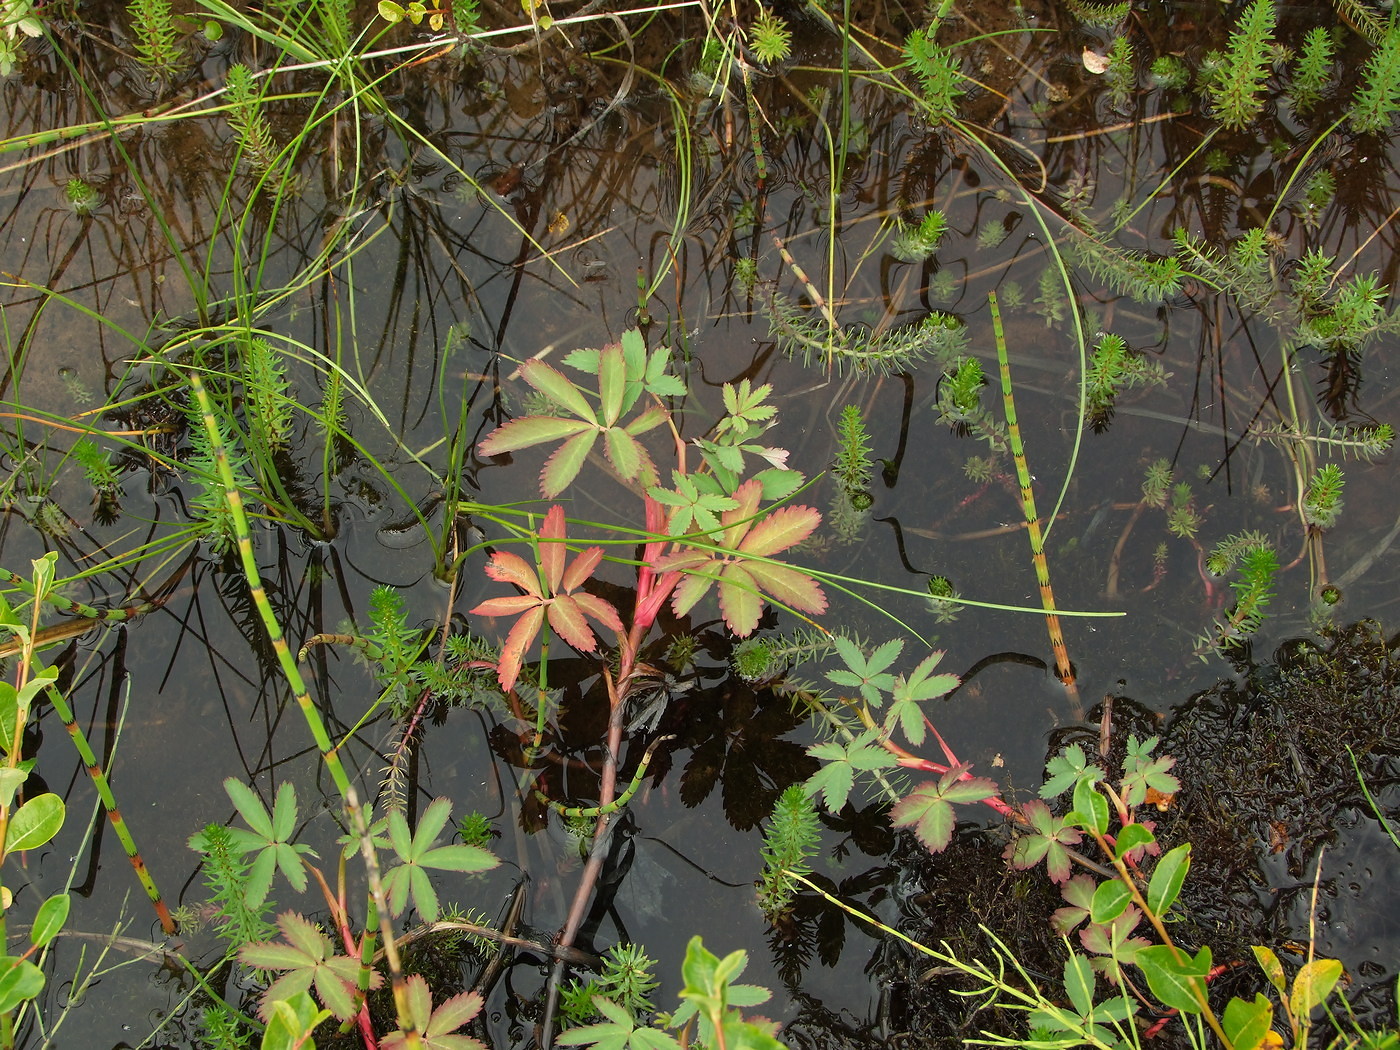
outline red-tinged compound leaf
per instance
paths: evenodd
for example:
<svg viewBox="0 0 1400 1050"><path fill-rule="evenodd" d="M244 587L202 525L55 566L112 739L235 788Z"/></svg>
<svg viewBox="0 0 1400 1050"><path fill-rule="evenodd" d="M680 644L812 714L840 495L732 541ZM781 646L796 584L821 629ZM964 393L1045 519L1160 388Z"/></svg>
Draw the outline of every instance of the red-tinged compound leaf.
<svg viewBox="0 0 1400 1050"><path fill-rule="evenodd" d="M509 693L517 680L526 652L538 634L545 617L545 605L539 603L522 614L512 627L502 647L498 669L498 683L503 691Z"/></svg>
<svg viewBox="0 0 1400 1050"><path fill-rule="evenodd" d="M941 797L936 783L930 781L921 784L894 806L891 812L891 823L896 827L910 827L929 852L941 852L950 843L955 824L954 812L951 805Z"/></svg>
<svg viewBox="0 0 1400 1050"><path fill-rule="evenodd" d="M567 549L566 522L562 507L555 505L547 512L538 534L537 553L541 569L534 570L522 559L508 552L497 552L487 567L488 576L526 589L528 594L488 599L471 610L474 615L502 616L520 614L504 642L496 671L503 690L510 691L517 679L525 656L545 622L567 643L587 653L597 648L597 640L586 620L591 619L619 633L624 629L617 611L610 603L578 588L589 579L603 557L601 547L589 547L566 565ZM545 590L540 589L539 572L545 573Z"/></svg>
<svg viewBox="0 0 1400 1050"><path fill-rule="evenodd" d="M697 563L693 563L690 567L682 569L686 573L677 584L673 592L672 603L673 612L679 617L687 615L715 582L716 576L698 571L702 566L707 567L713 565L710 561L702 559ZM658 571L669 571L682 566L668 565L663 558L657 567Z"/></svg>
<svg viewBox="0 0 1400 1050"><path fill-rule="evenodd" d="M588 592L579 592L570 596L570 600L583 610L586 615L616 632L624 631L624 626L616 609L611 603Z"/></svg>
<svg viewBox="0 0 1400 1050"><path fill-rule="evenodd" d="M606 347L601 351L598 372L599 384L601 420L604 426L611 428L616 424L624 408L624 396L626 385L626 367L622 347L618 344L613 344Z"/></svg>
<svg viewBox="0 0 1400 1050"><path fill-rule="evenodd" d="M266 1020L272 1003L314 988L325 1007L343 1020L353 1016L356 1009L356 982L359 970L358 960L337 955L330 939L301 915L289 911L279 916L277 922L287 942L256 942L245 945L239 952L240 960L250 967L287 971L268 988L263 997L260 1012ZM378 987L383 977L375 971L370 987Z"/></svg>
<svg viewBox="0 0 1400 1050"><path fill-rule="evenodd" d="M668 413L661 406L653 405L627 424L622 429L630 435L636 436L649 431L664 423L668 417Z"/></svg>
<svg viewBox="0 0 1400 1050"><path fill-rule="evenodd" d="M489 599L480 603L469 612L474 615L493 617L502 617L513 616L538 605L541 601L538 597L531 595L514 595Z"/></svg>
<svg viewBox="0 0 1400 1050"><path fill-rule="evenodd" d="M739 506L723 514L720 521L726 526L720 545L732 549L738 549L747 533L753 526L759 503L762 497L762 485L755 479L750 479L739 486L732 495Z"/></svg>
<svg viewBox="0 0 1400 1050"><path fill-rule="evenodd" d="M484 1050L483 1044L471 1037L453 1033L474 1018L482 1008L482 999L477 993L468 992L449 999L433 1011L430 991L425 980L420 975L410 975L406 980L406 1008L414 1028L419 1034L418 1045L425 1050ZM401 1029L385 1037L380 1044L383 1050L401 1050L408 1045L405 1033Z"/></svg>
<svg viewBox="0 0 1400 1050"><path fill-rule="evenodd" d="M737 637L747 637L756 628L763 604L758 592L758 586L744 564L732 563L724 566L719 583L719 599L722 616Z"/></svg>
<svg viewBox="0 0 1400 1050"><path fill-rule="evenodd" d="M818 614L826 611L827 603L824 594L817 582L806 574L785 565L762 562L748 562L745 567L762 589L778 602L804 612Z"/></svg>
<svg viewBox="0 0 1400 1050"><path fill-rule="evenodd" d="M787 549L807 538L820 523L821 515L814 508L803 506L781 508L752 525L739 549L750 556L767 557Z"/></svg>
<svg viewBox="0 0 1400 1050"><path fill-rule="evenodd" d="M519 371L527 383L551 401L591 424L597 421L597 417L587 398L579 388L561 372L539 359L532 359L522 364Z"/></svg>
<svg viewBox="0 0 1400 1050"><path fill-rule="evenodd" d="M559 417L529 416L510 421L500 426L479 443L478 450L482 456L496 456L568 438L586 431L596 432L595 426L587 422Z"/></svg>
<svg viewBox="0 0 1400 1050"><path fill-rule="evenodd" d="M567 549L565 541L566 527L563 507L555 503L547 512L539 530L538 559L546 587L551 594L558 593L563 578ZM531 593L539 594L538 584Z"/></svg>
<svg viewBox="0 0 1400 1050"><path fill-rule="evenodd" d="M586 622L583 610L572 597L562 596L556 598L547 605L548 621L551 629L573 647L585 652L591 652L596 649L597 641L593 631Z"/></svg>
<svg viewBox="0 0 1400 1050"><path fill-rule="evenodd" d="M622 429L613 427L605 431L605 450L609 460L617 474L625 480L632 480L642 473L645 465L650 465L650 460L645 451L635 438Z"/></svg>
<svg viewBox="0 0 1400 1050"><path fill-rule="evenodd" d="M528 593L537 597L541 597L538 575L535 569L517 555L507 551L499 551L494 553L485 568L486 574L494 580L515 585Z"/></svg>
<svg viewBox="0 0 1400 1050"><path fill-rule="evenodd" d="M555 498L577 477L594 445L600 431L591 428L568 439L548 457L540 475L541 492L547 498Z"/></svg>
<svg viewBox="0 0 1400 1050"><path fill-rule="evenodd" d="M1033 826L1034 832L1017 836L1007 847L1004 856L1014 869L1029 869L1044 859L1052 882L1061 883L1070 878L1071 868L1068 847L1077 845L1083 837L1077 829L1066 827L1063 820L1054 816L1046 804L1039 800L1031 800L1022 807L1022 815Z"/></svg>
<svg viewBox="0 0 1400 1050"><path fill-rule="evenodd" d="M578 554L563 574L560 586L565 593L573 592L590 578L603 558L603 551L601 547L594 546L586 549Z"/></svg>

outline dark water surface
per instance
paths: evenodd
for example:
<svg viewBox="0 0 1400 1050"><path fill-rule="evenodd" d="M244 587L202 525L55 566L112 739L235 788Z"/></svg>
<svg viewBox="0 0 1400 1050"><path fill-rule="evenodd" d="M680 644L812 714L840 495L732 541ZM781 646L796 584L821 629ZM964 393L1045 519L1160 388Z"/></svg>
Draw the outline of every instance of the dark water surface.
<svg viewBox="0 0 1400 1050"><path fill-rule="evenodd" d="M183 539L200 486L170 463L190 455L185 396L160 355L186 361L181 339L207 295L209 319L253 317L290 355L289 380L298 402L316 411L330 360L340 362L354 444L327 445L303 417L276 469L287 498L326 530L273 521L256 503L254 546L273 606L294 648L317 632L365 625L371 589L387 584L403 595L410 624L430 629L501 590L468 555L455 594L435 574L435 544L464 548L500 535L489 515L443 523L445 479L482 505L537 499L537 449L491 461L463 448L526 408L517 362L603 344L642 321L690 390L678 415L690 440L721 414L725 382L773 383L780 424L765 437L814 482L797 499L831 514L835 422L844 405L862 408L877 461L869 517L844 538L828 525L795 563L900 589L856 598L832 590L825 621L877 641L919 633L965 679L929 714L961 758L1028 797L1053 737L1081 724L1052 663L1042 616L970 607L946 623L922 596L934 574L981 603L1040 606L1011 459L969 479L968 457L989 455L977 436L937 422L941 370L933 361L888 375L789 359L771 333L764 301L785 296L813 315L783 245L844 324L875 335L947 310L987 371L984 408L1002 415L988 293L996 291L1005 320L1022 431L1041 515L1058 508L1045 549L1061 610L1124 614L1065 619L1090 739L1105 695L1123 712L1118 732L1162 731L1159 719L1202 693L1168 732L1184 814L1172 830L1214 858L1245 955L1251 936L1309 940L1309 892L1322 859L1318 952L1342 958L1369 1012L1393 1019L1395 855L1336 753L1312 750L1306 730L1366 748L1368 728L1398 725L1383 628L1336 660L1365 667L1352 677L1301 662L1290 647L1325 624L1392 623L1400 523L1394 458L1346 456L1316 445L1315 460L1346 470L1345 512L1311 543L1295 506L1306 475L1288 443L1258 437L1293 414L1309 434L1395 421L1394 333L1330 357L1309 346L1284 354L1287 279L1309 249L1335 258L1342 282L1370 272L1393 285L1395 156L1389 139L1334 125L1368 50L1348 32L1327 94L1301 117L1281 91L1290 82L1275 71L1266 107L1245 132L1227 132L1205 114L1199 94L1159 86L1151 59L1170 53L1189 65L1229 32L1218 5L1164 4L1129 18L1137 81L1119 97L1083 62L1113 37L1054 5L1025 4L1022 24L998 4L964 4L943 32L965 43L961 130L929 126L917 105L869 67L901 60L897 48L924 13L881 6L851 12L871 55L852 50L845 149L838 36L819 17L788 11L796 29L793 59L750 72L764 171L750 147L751 114L736 78L725 96L696 73L706 30L699 8L597 20L521 53L453 50L391 75L381 89L396 119L353 106L308 132L293 192L276 200L244 161L234 177L236 139L221 114L9 150L0 174L5 514L0 566L27 576L30 559L58 550L66 594L104 608L173 579L165 604L128 627L93 630L51 652L159 886L197 914L208 894L187 844L210 821L232 821L223 779L296 786L302 805L301 839L335 867L338 795L320 763L256 618L237 560ZM715 952L747 948L747 979L775 990L769 1013L797 1046L957 1042L956 1007L922 1000L917 964L835 910L809 902L772 932L754 904L760 825L787 784L811 774L804 748L817 738L787 699L728 671L732 642L711 599L667 630L699 639L694 666L676 670L660 728L676 734L617 832L582 943L642 942L660 960L658 1004L673 1003L685 941L698 932ZM118 845L53 712L43 712L34 740L40 778L69 804L65 831L47 848L13 860L16 921L70 883L74 910L48 965L45 1017L56 1019L75 993L73 974L99 973L55 1034L54 1046L199 1046L198 988L176 955L202 966L221 950L210 932L187 925L162 961L103 944L118 929L126 938L161 940ZM528 883L523 924L546 937L561 926L579 876L578 844L536 812L523 819L518 727L501 708L433 708L409 770L411 810L443 795L492 819L502 867L438 891L495 922L522 878ZM1001 842L970 827L945 858L889 832L884 810L867 798L831 817L817 870L843 897L930 940L963 928L1021 924L1024 891L998 861ZM1165 384L1128 390L1100 430L1079 427L1080 346L1045 232L1068 251L1075 233L1129 216L1109 244L1150 256L1171 252L1177 226L1221 251L1267 219L1270 302L1244 304L1195 277L1163 302L1136 302L1086 262L1070 266L1087 342L1106 330L1170 375ZM117 9L53 21L57 48L45 42L0 86L11 141L47 129L198 97L236 60L265 68L268 46L234 30L203 50L197 73L158 86L97 40L124 39ZM373 797L388 749L404 730L382 707L359 725L381 687L344 649L319 649L307 664L313 697ZM1203 555L1228 535L1259 529L1279 552L1276 591L1260 634L1227 659L1198 640L1229 607L1230 581L1208 577ZM555 745L597 764L607 695L592 664L557 643L549 663L568 709ZM489 999L486 1034L496 1047L532 1040L548 966L528 952L515 955ZM106 520L70 457L76 427L150 432L114 439L121 474L116 520ZM598 462L568 494L569 519L640 529L639 501ZM1145 470L1164 459L1200 519L1195 541L1171 532L1165 510L1139 507ZM314 110L319 71L283 74L267 107L273 137L287 143ZM900 262L890 251L890 223L938 208L949 227L928 261ZM1393 814L1400 772L1393 733L1371 736L1361 764L1381 806ZM1277 37L1294 48L1313 25L1337 23L1326 5L1290 5ZM1333 707L1285 699L1310 674L1342 683ZM1248 786L1239 755L1290 740ZM98 191L94 209L75 213L64 194L80 176ZM303 898L278 885L278 905L324 915L315 886ZM1309 207L1302 186L1330 172L1336 192ZM622 566L604 567L612 599L626 609ZM761 631L802 625L786 614L765 619ZM487 11L484 24L508 26L518 12ZM645 657L660 664L667 648L659 631ZM1321 588L1337 584L1341 605L1321 605ZM65 54L93 93L75 92Z"/></svg>

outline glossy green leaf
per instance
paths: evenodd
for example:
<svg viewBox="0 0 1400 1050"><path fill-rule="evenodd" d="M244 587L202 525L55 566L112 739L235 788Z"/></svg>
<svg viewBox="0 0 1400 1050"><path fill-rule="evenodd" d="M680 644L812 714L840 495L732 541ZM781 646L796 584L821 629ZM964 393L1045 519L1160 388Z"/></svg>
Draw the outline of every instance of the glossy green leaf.
<svg viewBox="0 0 1400 1050"><path fill-rule="evenodd" d="M1153 945L1137 950L1134 961L1143 972L1153 995L1166 1005L1186 1013L1197 1014L1201 1012L1206 992L1206 978L1210 971L1212 958L1209 946L1203 946L1194 958L1183 951L1179 960L1168 945Z"/></svg>
<svg viewBox="0 0 1400 1050"><path fill-rule="evenodd" d="M61 932L69 915L71 900L67 892L50 896L38 909L31 927L30 935L32 943L37 947L43 947Z"/></svg>
<svg viewBox="0 0 1400 1050"><path fill-rule="evenodd" d="M1274 952L1266 946L1254 946L1252 950L1261 970L1280 996L1284 996L1287 991L1286 977L1284 968Z"/></svg>
<svg viewBox="0 0 1400 1050"><path fill-rule="evenodd" d="M1135 849L1149 845L1155 841L1155 836L1151 830L1141 823L1131 823L1121 829L1116 839L1114 855L1116 859L1121 859L1128 853Z"/></svg>
<svg viewBox="0 0 1400 1050"><path fill-rule="evenodd" d="M12 805L19 789L27 779L27 770L5 767L0 769L0 804L7 807Z"/></svg>
<svg viewBox="0 0 1400 1050"><path fill-rule="evenodd" d="M1343 969L1341 962L1334 959L1313 959L1302 966L1295 977L1289 1000L1289 1009L1294 1020L1300 1023L1309 1017L1314 1009L1324 1001L1333 989L1342 975Z"/></svg>
<svg viewBox="0 0 1400 1050"><path fill-rule="evenodd" d="M35 964L23 959L5 956L0 958L0 1013L9 1013L24 1002L35 998L42 992L45 982L44 974Z"/></svg>
<svg viewBox="0 0 1400 1050"><path fill-rule="evenodd" d="M1252 1003L1236 997L1227 1004L1221 1019L1222 1027L1234 1050L1259 1050L1271 1029L1274 1006L1271 1001L1261 993L1257 993Z"/></svg>
<svg viewBox="0 0 1400 1050"><path fill-rule="evenodd" d="M51 840L63 826L66 809L62 798L53 793L46 793L28 799L11 817L5 838L5 854L38 848Z"/></svg>
<svg viewBox="0 0 1400 1050"><path fill-rule="evenodd" d="M1177 898L1190 866L1191 843L1184 843L1169 851L1160 858L1152 874L1146 896L1148 907L1158 916L1164 915Z"/></svg>
<svg viewBox="0 0 1400 1050"><path fill-rule="evenodd" d="M404 9L392 0L379 0L377 10L381 18L390 24L396 24L404 18Z"/></svg>
<svg viewBox="0 0 1400 1050"><path fill-rule="evenodd" d="M315 1044L310 1035L320 1023L332 1016L330 1010L320 1010L308 992L301 991L285 999L276 1001L272 1005L268 1022L261 1044L261 1050L315 1050Z"/></svg>
<svg viewBox="0 0 1400 1050"><path fill-rule="evenodd" d="M1123 913L1132 900L1131 890L1117 879L1102 882L1095 891L1090 908L1091 921L1102 924L1111 922Z"/></svg>
<svg viewBox="0 0 1400 1050"><path fill-rule="evenodd" d="M1087 778L1082 778L1075 784L1074 797L1074 811L1079 814L1085 828L1101 836L1108 832L1109 808L1107 799L1096 789L1092 781Z"/></svg>

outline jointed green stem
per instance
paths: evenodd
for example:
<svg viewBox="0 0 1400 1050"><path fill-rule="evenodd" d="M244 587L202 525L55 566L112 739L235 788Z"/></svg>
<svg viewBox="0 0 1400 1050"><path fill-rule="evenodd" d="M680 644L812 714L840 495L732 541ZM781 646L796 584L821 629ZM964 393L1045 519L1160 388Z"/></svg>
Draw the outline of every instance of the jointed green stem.
<svg viewBox="0 0 1400 1050"><path fill-rule="evenodd" d="M82 759L85 763L114 830L141 884L152 904L166 934L175 934L176 927L162 896L144 862L121 813L109 783L85 735L77 723L73 713L59 689L49 688L46 695L63 723Z"/></svg>
<svg viewBox="0 0 1400 1050"><path fill-rule="evenodd" d="M201 419L213 453L229 511L237 547L247 584L281 668L310 731L343 798L349 798L351 786L336 746L332 743L318 711L309 694L276 616L263 587L252 544L246 512L214 415L214 407L198 371L189 372L189 382L201 412Z"/></svg>
<svg viewBox="0 0 1400 1050"><path fill-rule="evenodd" d="M649 764L657 748L665 741L676 738L673 733L657 737L648 747L626 790L606 806L582 807L569 807L550 799L541 792L535 791L536 797L564 816L570 818L593 818L614 813L624 807L638 791L646 775Z"/></svg>
<svg viewBox="0 0 1400 1050"><path fill-rule="evenodd" d="M1005 336L996 295L992 292L989 299L1002 384L1003 400L1010 446L1017 473L1022 507L1026 518L1028 535L1048 633L1055 659L1057 672L1063 682L1077 717L1081 715L1081 705L1073 671L1066 650L1049 575L1039 517L1035 505L1033 491L1015 407Z"/></svg>

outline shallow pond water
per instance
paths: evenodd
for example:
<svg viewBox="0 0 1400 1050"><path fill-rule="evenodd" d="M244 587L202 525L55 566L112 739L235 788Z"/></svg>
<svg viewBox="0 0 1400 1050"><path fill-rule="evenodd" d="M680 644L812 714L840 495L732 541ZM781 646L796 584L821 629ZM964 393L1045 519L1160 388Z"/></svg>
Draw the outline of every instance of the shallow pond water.
<svg viewBox="0 0 1400 1050"><path fill-rule="evenodd" d="M810 482L791 499L827 519L791 559L828 579L822 625L875 642L905 638L904 672L933 648L962 685L926 710L960 760L1031 798L1053 745L1096 738L1111 696L1116 740L1165 732L1186 787L1170 830L1208 855L1196 919L1279 943L1306 942L1319 845L1327 904L1317 948L1343 960L1365 1017L1393 1020L1397 931L1365 910L1394 896L1394 854L1339 755L1294 737L1250 780L1237 756L1324 722L1362 750L1360 768L1383 810L1395 813L1397 778L1394 724L1387 649L1365 630L1339 647L1335 709L1284 700L1278 683L1321 671L1282 643L1367 618L1392 622L1400 490L1375 428L1394 419L1394 159L1388 135L1354 133L1343 119L1371 46L1352 22L1310 5L1283 7L1275 37L1295 55L1314 26L1337 26L1336 66L1316 104L1302 111L1281 50L1246 129L1224 130L1190 76L1231 31L1219 4L1160 4L1097 27L1058 4L954 4L940 32L967 77L953 124L930 120L902 51L925 11L856 3L845 49L833 14L791 9L792 56L770 64L732 44L735 12L698 7L587 16L537 40L527 31L462 49L361 7L348 15L370 57L334 77L312 60L335 27L272 5L286 57L253 14L209 3L204 14L230 23L220 40L184 39L183 70L159 80L102 41L131 39L124 10L60 11L3 91L4 495L0 566L27 578L30 560L54 550L65 596L106 610L154 596L159 606L127 625L91 625L49 651L156 881L182 918L179 937L164 940L52 710L30 732L38 779L70 805L62 834L6 870L21 925L46 896L71 885L74 914L48 961L42 1016L21 1028L25 1044L203 1046L203 993L189 972L219 959L192 833L235 817L222 781L297 788L298 835L333 881L342 799L293 701L235 552L198 531L210 505L188 375L205 374L237 446L259 440L247 343L262 338L284 362L290 439L245 467L252 550L272 608L293 649L319 634L369 630L374 588L392 587L431 646L445 625L500 645L509 625L468 612L503 589L482 571L540 500L541 447L485 456L478 444L502 423L543 409L518 367L532 357L556 365L637 325L684 385L669 402L679 429L647 437L662 474L725 414L725 384L771 384L777 424L762 437ZM591 951L636 941L660 962L657 1004L673 1003L686 941L698 932L717 953L743 948L791 1045L952 1044L994 1020L963 1014L900 946L811 896L774 930L754 903L762 829L782 788L813 775L816 730L784 684L835 666L774 666L751 682L730 670L736 643L712 594L683 616L663 615L639 655L655 681L620 757L625 780L660 735L647 778L615 828L577 943ZM546 666L555 706L544 760L526 763L530 699L397 697L343 646L317 645L300 665L361 798L383 797L387 763L414 819L439 795L490 820L499 869L434 878L439 894L496 925L523 892L514 928L539 947L564 925L582 875L578 841L534 799L535 781L584 805L597 798L610 701L597 661L555 639ZM1027 954L1055 949L1041 921L1058 896L1001 865L1002 833L969 807L952 851L935 858L888 824L888 804L861 795L825 822L816 875L842 899L917 937L981 948L975 924L1024 934ZM611 544L595 588L624 612L633 600L644 511L636 489L596 452L563 499L572 539ZM1078 693L1056 676L1003 410L990 293L996 292L1046 560ZM1295 284L1309 251L1336 260L1323 299L1373 273L1381 302L1373 336L1355 347L1302 345L1298 331L1324 311ZM552 968L542 949L502 955L477 1035L500 1048L535 1041ZM1261 627L1224 653L1214 643L1241 590L1205 566L1216 544L1253 529L1281 564ZM855 506L831 473L844 408L856 405L870 436L869 507ZM1125 340L1135 377L1111 405L1084 412L1086 355L1109 332ZM238 132L254 110L216 94L234 62L259 70L306 64L269 78L260 112L274 155L262 158ZM1345 470L1344 510L1326 531L1305 524L1298 504L1328 462ZM986 372L979 408L939 419L959 359ZM1143 263L1177 253L1188 276L1163 296L1142 293ZM947 223L936 249L912 260L910 231L935 209ZM73 447L83 435L110 453L113 481L100 484ZM280 885L277 905L327 917L319 892ZM234 1005L256 1002L247 972L211 978ZM768 610L757 637L793 636L806 618ZM1132 41L1129 74L1097 72L1117 35ZM1249 268L1229 264L1254 228L1267 232ZM973 603L956 609L927 595L936 576ZM934 313L947 314L942 340L913 338ZM469 986L485 963L443 960ZM486 8L484 26L515 25L517 12ZM1185 85L1151 68L1178 58Z"/></svg>

